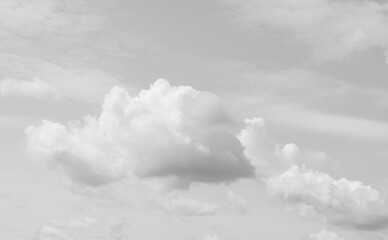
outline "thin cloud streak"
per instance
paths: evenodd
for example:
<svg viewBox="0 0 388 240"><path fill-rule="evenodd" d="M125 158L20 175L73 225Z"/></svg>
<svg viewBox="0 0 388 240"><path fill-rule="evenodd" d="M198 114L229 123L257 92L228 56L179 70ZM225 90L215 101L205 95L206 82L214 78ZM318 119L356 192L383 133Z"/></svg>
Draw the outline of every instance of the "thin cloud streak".
<svg viewBox="0 0 388 240"><path fill-rule="evenodd" d="M284 108L284 113L278 112L273 114L275 111L270 110L267 116L267 119L283 125L294 127L303 130L318 132L321 134L329 134L365 141L365 140L380 141L388 141L388 124L382 121L337 115L320 112L312 111L311 110L291 109Z"/></svg>

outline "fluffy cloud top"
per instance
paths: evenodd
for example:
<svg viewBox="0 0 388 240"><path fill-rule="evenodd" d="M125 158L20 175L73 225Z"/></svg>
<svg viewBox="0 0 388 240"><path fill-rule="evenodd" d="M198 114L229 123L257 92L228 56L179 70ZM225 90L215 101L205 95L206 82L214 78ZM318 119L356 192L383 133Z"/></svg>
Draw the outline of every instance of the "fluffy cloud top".
<svg viewBox="0 0 388 240"><path fill-rule="evenodd" d="M230 182L240 178L249 178L254 176L254 168L243 153L243 148L234 134L234 125L216 96L210 93L198 91L188 86L171 86L166 80L158 80L147 90L141 91L137 97L131 97L123 88L115 87L106 97L102 108L102 112L99 117L87 116L83 122L72 122L65 126L59 123L44 121L38 126L31 126L26 129L27 141L27 151L34 158L48 162L50 166L58 169L68 175L73 182L83 185L99 186L116 180L135 176L141 178L158 178L167 179L176 187L186 187L195 182L213 183Z"/></svg>
<svg viewBox="0 0 388 240"><path fill-rule="evenodd" d="M265 133L265 124L263 119L259 118L254 118L250 119L245 119L245 128L240 131L238 138L241 143L244 147L244 154L257 168L257 170L267 168L268 164L265 160L263 154L263 144Z"/></svg>
<svg viewBox="0 0 388 240"><path fill-rule="evenodd" d="M60 100L61 98L60 94L56 88L46 82L39 79L34 79L31 81L25 81L11 78L7 78L0 82L0 94L3 96L9 96L30 97L40 99L45 99L45 98L49 99Z"/></svg>
<svg viewBox="0 0 388 240"><path fill-rule="evenodd" d="M316 212L322 215L332 224L356 228L366 230L374 230L384 228L388 226L388 213L384 206L384 200L378 191L357 181L351 181L343 178L338 180L333 179L332 177L325 173L295 166L294 166L282 174L273 177L267 180L267 186L271 196L282 200L293 206L299 206L302 210L307 206L312 208Z"/></svg>
<svg viewBox="0 0 388 240"><path fill-rule="evenodd" d="M285 145L281 148L278 147L276 150L277 155L279 155L284 161L288 163L292 163L296 162L298 156L300 152L300 148L296 145L292 143L290 143Z"/></svg>
<svg viewBox="0 0 388 240"><path fill-rule="evenodd" d="M287 169L293 165L297 165L300 166L304 165L311 168L315 169L325 167L332 167L337 166L338 163L329 156L324 152L320 151L314 151L302 149L294 143L288 143L283 146L277 145L275 149L275 153L277 158L281 161L281 166L287 167Z"/></svg>
<svg viewBox="0 0 388 240"><path fill-rule="evenodd" d="M348 0L344 1L332 0L273 0L269 1L263 0L224 0L236 8L234 12L235 18L245 26L258 29L262 31L269 28L269 32L273 33L278 30L279 35L287 35L306 42L313 46L315 57L320 61L340 59L347 57L352 53L374 47L387 47L388 33L385 29L388 27L388 18L386 14L388 8L388 4L380 4L374 1L356 1Z"/></svg>

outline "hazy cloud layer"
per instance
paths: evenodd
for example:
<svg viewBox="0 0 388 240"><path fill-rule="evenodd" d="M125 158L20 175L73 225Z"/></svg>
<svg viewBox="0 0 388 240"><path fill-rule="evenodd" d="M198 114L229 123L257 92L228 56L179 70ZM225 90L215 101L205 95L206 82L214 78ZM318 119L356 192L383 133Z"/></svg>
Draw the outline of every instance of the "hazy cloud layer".
<svg viewBox="0 0 388 240"><path fill-rule="evenodd" d="M144 48L144 43L139 39L132 36L126 31L110 31L110 27L115 18L113 15L120 2L125 5L124 1L116 0L109 1L101 0L94 1L84 0L73 1L53 0L25 1L26 0L3 0L0 4L0 11L1 15L0 24L2 27L0 34L2 36L3 44L0 48L8 53L12 53L19 54L26 57L35 57L45 60L49 59L56 63L61 63L67 65L83 65L98 61L98 57L107 57L131 58L136 55L135 50ZM98 34L104 32L106 34Z"/></svg>
<svg viewBox="0 0 388 240"><path fill-rule="evenodd" d="M387 4L381 3L374 1L352 1L348 0L344 1L330 0L279 0L269 1L261 0L257 1L253 0L222 0L230 5L233 18L242 24L244 27L251 28L260 33L266 33L287 36L307 43L313 47L313 54L316 61L342 60L349 57L354 52L361 51L375 47L387 47L388 34L386 30L388 25Z"/></svg>
<svg viewBox="0 0 388 240"><path fill-rule="evenodd" d="M359 140L372 140L387 141L388 128L384 117L381 113L386 111L388 105L387 90L383 87L377 87L361 83L353 77L347 80L341 79L328 73L305 68L296 68L281 70L273 70L263 69L252 63L241 61L221 61L212 63L207 66L224 85L228 94L224 94L223 98L236 115L249 116L254 112L268 123L276 123L286 127L317 132L323 134L340 135ZM364 79L371 78L369 73ZM235 99L239 99L238 105Z"/></svg>
<svg viewBox="0 0 388 240"><path fill-rule="evenodd" d="M87 0L68 1L60 0L1 0L0 5L0 35L2 42L0 49L0 79L16 79L20 81L17 87L14 80L11 92L9 80L5 80L7 89L2 91L14 95L32 96L42 98L52 98L53 86L63 99L69 99L90 102L99 102L107 91L117 84L117 81L112 79L106 68L136 57L145 47L144 41L132 35L130 30L121 28L113 30L112 26L120 26L115 22L118 6L121 10L127 8L128 2L117 0L108 1L104 0L91 1ZM59 94L55 93L55 98Z"/></svg>
<svg viewBox="0 0 388 240"><path fill-rule="evenodd" d="M277 176L275 176L267 180L267 186L270 196L281 200L292 206L298 207L302 210L309 206L313 211L325 217L329 223L336 225L365 230L376 230L384 228L388 226L388 214L385 203L384 197L375 189L358 181L351 181L344 178L337 180L334 179L328 174L303 167L294 166L285 172Z"/></svg>
<svg viewBox="0 0 388 240"><path fill-rule="evenodd" d="M90 68L71 67L66 67L62 65L53 63L36 58L30 57L23 57L13 54L2 54L0 58L0 67L4 69L0 74L0 77L4 75L4 80L0 82L1 96L19 96L51 99L54 97L55 99L59 98L69 100L75 100L85 102L100 102L108 91L114 86L118 84L117 80L110 74L103 71Z"/></svg>
<svg viewBox="0 0 388 240"><path fill-rule="evenodd" d="M65 126L59 123L44 121L38 126L31 126L26 129L28 153L36 159L46 161L50 165L62 171L77 183L86 185L99 186L125 177L136 176L142 178L162 178L170 180L175 187L186 187L195 182L215 183L224 182L230 182L240 178L249 178L254 176L254 167L244 155L242 146L234 134L235 128L233 123L215 95L205 92L201 92L185 86L174 87L164 80L157 80L150 89L141 91L137 97L131 97L123 88L115 87L106 97L99 117L87 116L83 123L77 122L72 122Z"/></svg>

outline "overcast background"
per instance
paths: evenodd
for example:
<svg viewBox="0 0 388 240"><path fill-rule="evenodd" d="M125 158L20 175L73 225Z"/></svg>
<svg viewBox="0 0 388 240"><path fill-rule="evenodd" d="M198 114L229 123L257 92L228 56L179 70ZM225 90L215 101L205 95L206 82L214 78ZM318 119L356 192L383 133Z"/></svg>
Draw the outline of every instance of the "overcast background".
<svg viewBox="0 0 388 240"><path fill-rule="evenodd" d="M388 147L388 3L384 0L113 0L0 0L0 238L10 240L250 240L379 240L388 239Z"/></svg>

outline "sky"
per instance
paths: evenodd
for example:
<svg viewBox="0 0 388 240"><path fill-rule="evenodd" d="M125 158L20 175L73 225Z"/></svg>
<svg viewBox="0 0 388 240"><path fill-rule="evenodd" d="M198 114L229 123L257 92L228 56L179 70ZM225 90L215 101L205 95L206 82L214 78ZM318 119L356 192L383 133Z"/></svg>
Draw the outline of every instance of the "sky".
<svg viewBox="0 0 388 240"><path fill-rule="evenodd" d="M269 240L388 240L388 148L388 3L384 0L113 0L0 0L0 239L18 240Z"/></svg>

